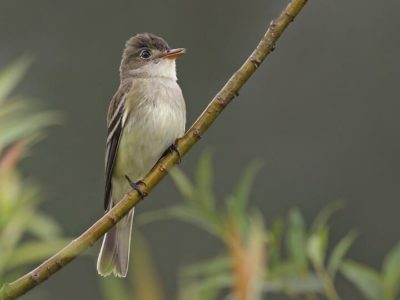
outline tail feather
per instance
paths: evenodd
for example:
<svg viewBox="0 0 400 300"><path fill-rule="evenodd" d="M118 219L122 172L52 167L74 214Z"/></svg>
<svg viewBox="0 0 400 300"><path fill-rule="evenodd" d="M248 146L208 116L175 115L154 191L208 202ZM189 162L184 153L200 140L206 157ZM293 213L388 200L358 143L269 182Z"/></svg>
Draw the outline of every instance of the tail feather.
<svg viewBox="0 0 400 300"><path fill-rule="evenodd" d="M107 276L113 273L117 277L126 277L129 264L130 248L131 234L134 211L133 208L126 217L125 217L104 236L102 246L98 257L97 268L98 273L103 276Z"/></svg>

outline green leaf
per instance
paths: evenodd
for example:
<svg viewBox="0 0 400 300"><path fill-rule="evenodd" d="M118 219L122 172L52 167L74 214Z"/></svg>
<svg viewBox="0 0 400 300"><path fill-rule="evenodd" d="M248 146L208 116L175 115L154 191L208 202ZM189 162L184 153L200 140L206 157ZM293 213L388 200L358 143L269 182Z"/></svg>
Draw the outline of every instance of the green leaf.
<svg viewBox="0 0 400 300"><path fill-rule="evenodd" d="M368 300L380 300L384 299L384 291L382 281L378 272L366 266L350 261L345 261L342 265L340 269L344 276L356 286Z"/></svg>
<svg viewBox="0 0 400 300"><path fill-rule="evenodd" d="M195 197L201 206L205 206L209 208L213 208L215 203L214 204L213 186L213 182L212 159L212 152L209 150L207 150L202 153L197 166L196 175L196 190Z"/></svg>
<svg viewBox="0 0 400 300"><path fill-rule="evenodd" d="M267 234L268 256L268 260L270 267L269 266L270 271L273 271L278 264L280 263L281 255L281 250L282 236L284 228L284 224L282 218L278 218L271 224L270 229Z"/></svg>
<svg viewBox="0 0 400 300"><path fill-rule="evenodd" d="M141 213L136 217L135 215L135 222L141 226L151 223L161 221L170 220L176 218L176 214L174 211L181 208L186 207L182 205L176 205L170 207L161 209L148 211L146 212Z"/></svg>
<svg viewBox="0 0 400 300"><path fill-rule="evenodd" d="M329 219L333 214L344 206L341 202L337 201L328 205L320 211L316 218L315 219L311 227L311 232L316 231L326 226L327 223Z"/></svg>
<svg viewBox="0 0 400 300"><path fill-rule="evenodd" d="M104 297L104 299L109 300L116 300L114 299L123 300L131 300L132 298L130 294L126 288L125 289L124 281L119 278L116 278L112 276L110 276L106 278L101 278L101 285Z"/></svg>
<svg viewBox="0 0 400 300"><path fill-rule="evenodd" d="M173 170L172 175L173 179L177 185L178 188L183 195L188 205L196 215L196 224L199 224L198 220L202 218L204 219L202 223L210 223L214 229L222 227L219 215L215 207L214 198L212 191L212 178L211 155L211 151L205 151L198 162L196 186L193 185L183 172L178 169ZM201 225L204 229L205 226Z"/></svg>
<svg viewBox="0 0 400 300"><path fill-rule="evenodd" d="M203 261L200 263L196 263L186 267L182 271L182 276L203 276L208 277L209 275L216 274L228 271L231 267L231 263L230 259L227 255L223 255Z"/></svg>
<svg viewBox="0 0 400 300"><path fill-rule="evenodd" d="M254 161L249 165L239 179L235 190L229 199L228 202L229 213L232 219L236 220L239 224L239 226L243 229L246 218L247 220L246 206L249 200L249 196L257 173L262 165L260 161Z"/></svg>
<svg viewBox="0 0 400 300"><path fill-rule="evenodd" d="M55 124L59 119L61 115L51 112L43 112L45 113L40 113L25 115L26 116L15 117L11 120L7 121L1 120L0 133L0 145L3 147L21 139L28 138L50 124Z"/></svg>
<svg viewBox="0 0 400 300"><path fill-rule="evenodd" d="M199 292L202 296L201 300L202 299L214 299L214 297L210 297L210 291L212 296L214 296L216 291L218 291L218 289L222 289L227 288L231 286L233 281L232 276L232 274L228 273L223 273L211 276L207 278L203 278L199 284ZM206 297L204 296L207 295Z"/></svg>
<svg viewBox="0 0 400 300"><path fill-rule="evenodd" d="M181 300L188 300L186 299L195 300L216 300L218 293L221 288L228 287L231 285L232 280L229 274L226 274L218 276L205 279L205 281L201 281L194 278L182 278L179 282L179 294L178 299Z"/></svg>
<svg viewBox="0 0 400 300"><path fill-rule="evenodd" d="M142 234L138 234L135 243L134 258L131 260L132 264L132 285L134 293L134 297L133 298L138 300L142 299L151 300L160 300L164 299L164 293L162 285L155 266L150 254L151 254L150 248ZM120 299L115 297L112 299Z"/></svg>
<svg viewBox="0 0 400 300"><path fill-rule="evenodd" d="M32 219L29 226L29 227L26 229L37 237L44 240L48 240L53 239L61 233L61 230L58 224L51 218L38 212L37 212Z"/></svg>
<svg viewBox="0 0 400 300"><path fill-rule="evenodd" d="M169 171L172 178L180 193L184 196L184 200L194 201L194 196L195 190L193 185L185 174L177 167L176 167Z"/></svg>
<svg viewBox="0 0 400 300"><path fill-rule="evenodd" d="M221 237L223 229L221 224L213 218L204 216L202 212L195 208L188 206L181 205L177 205L171 207L141 214L142 215L137 217L140 224L145 224L156 221L176 218L182 221L189 223L201 228L210 233L216 236Z"/></svg>
<svg viewBox="0 0 400 300"><path fill-rule="evenodd" d="M6 103L2 104L0 103L1 107L0 114L0 121L5 123L15 118L15 116L19 116L23 117L23 113L32 109L32 102L31 102L24 98L20 97L11 97Z"/></svg>
<svg viewBox="0 0 400 300"><path fill-rule="evenodd" d="M308 240L307 244L307 248L308 256L313 263L314 264L319 267L323 266L326 255L328 239L328 230L326 227L320 229L316 232L312 233Z"/></svg>
<svg viewBox="0 0 400 300"><path fill-rule="evenodd" d="M319 293L323 291L323 287L319 279L314 273L309 273L304 276L286 276L271 281L269 280L265 282L263 288L264 292L275 293L283 293L288 295L292 299L297 299L295 295L315 293ZM298 298L301 299L301 297Z"/></svg>
<svg viewBox="0 0 400 300"><path fill-rule="evenodd" d="M292 209L289 214L289 221L287 233L286 244L287 249L290 260L293 262L299 272L304 273L307 271L306 232L304 220L301 214L298 209Z"/></svg>
<svg viewBox="0 0 400 300"><path fill-rule="evenodd" d="M357 234L356 235L355 231L351 231L345 235L335 247L333 250L328 263L328 271L332 277L334 277L338 269L339 269L344 257L347 253L356 238Z"/></svg>
<svg viewBox="0 0 400 300"><path fill-rule="evenodd" d="M0 72L0 104L4 102L18 83L19 83L26 72L32 61L32 59L28 56L24 56L19 59L5 68Z"/></svg>
<svg viewBox="0 0 400 300"><path fill-rule="evenodd" d="M63 239L56 239L58 240L46 241L38 241L26 242L18 246L13 252L11 256L8 260L6 266L9 270L10 269L23 266L29 264L35 263L44 259L58 251L67 244L71 240Z"/></svg>
<svg viewBox="0 0 400 300"><path fill-rule="evenodd" d="M388 290L389 294L391 294L393 298L399 293L400 289L400 241L386 256L383 263L383 278L385 286Z"/></svg>

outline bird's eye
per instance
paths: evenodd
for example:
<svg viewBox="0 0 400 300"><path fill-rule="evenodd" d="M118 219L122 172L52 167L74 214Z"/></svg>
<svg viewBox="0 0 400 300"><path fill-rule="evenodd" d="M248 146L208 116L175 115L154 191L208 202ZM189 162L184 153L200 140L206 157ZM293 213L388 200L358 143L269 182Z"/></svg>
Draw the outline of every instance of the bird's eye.
<svg viewBox="0 0 400 300"><path fill-rule="evenodd" d="M150 57L151 55L151 54L150 50L146 49L142 50L140 53L140 57L146 59Z"/></svg>

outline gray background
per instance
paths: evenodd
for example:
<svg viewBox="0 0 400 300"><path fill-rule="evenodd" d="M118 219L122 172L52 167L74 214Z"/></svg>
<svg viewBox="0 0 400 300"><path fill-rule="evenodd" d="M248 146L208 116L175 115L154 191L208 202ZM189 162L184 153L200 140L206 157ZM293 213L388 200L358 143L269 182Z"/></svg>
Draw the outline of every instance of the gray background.
<svg viewBox="0 0 400 300"><path fill-rule="evenodd" d="M252 205L260 207L268 220L277 215L284 215L290 207L298 206L310 220L325 205L339 198L345 199L348 207L334 218L333 240L354 226L360 235L350 255L377 268L382 258L399 238L399 195L400 129L398 91L399 82L400 2L394 0L310 1L305 9L280 40L275 51L242 90L240 96L224 113L201 141L182 163L182 167L190 174L201 151L209 146L214 149L217 190L218 195L225 195L235 182L237 174L254 158L263 159L264 165L254 189ZM187 55L178 61L178 77L186 98L189 126L225 81L255 46L272 18L286 5L287 0L253 1L212 0L194 1L54 1L38 0L34 1L2 0L0 4L0 67L25 53L33 54L36 62L18 90L41 100L42 106L63 112L65 119L63 124L50 130L47 139L37 145L23 165L25 172L43 184L46 202L42 208L57 219L68 236L76 236L102 214L103 164L105 137L105 116L108 103L118 85L118 67L124 41L137 32L148 31L164 36L171 46L188 48ZM141 228L150 242L152 253L170 298L174 298L176 267L213 255L220 246L215 240L186 224L175 222L162 222ZM100 299L99 279L94 268L98 246L87 256L81 257L23 299ZM164 181L138 209L138 213L167 206L181 200L169 178Z"/></svg>

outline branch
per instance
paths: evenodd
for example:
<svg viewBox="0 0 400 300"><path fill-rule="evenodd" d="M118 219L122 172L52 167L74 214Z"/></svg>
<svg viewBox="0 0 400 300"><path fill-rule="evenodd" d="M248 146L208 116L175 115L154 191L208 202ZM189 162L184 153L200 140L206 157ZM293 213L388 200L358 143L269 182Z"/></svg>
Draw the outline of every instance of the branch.
<svg viewBox="0 0 400 300"><path fill-rule="evenodd" d="M197 120L181 139L177 143L177 149L183 157L201 137L211 125L226 106L237 96L240 89L259 66L269 53L273 51L277 40L286 28L290 22L292 22L308 0L292 0L277 19L272 21L267 31L256 48L240 68L236 71L225 85L212 100L204 111ZM86 250L94 245L94 243L126 215L141 199L139 195L136 191L131 191L124 196L120 202L81 235L53 256L44 262L36 268L13 282L4 284L0 291L0 300L10 299L14 299L24 294L47 279ZM143 180L144 184L140 185L140 190L146 195L164 178L168 171L180 160L176 153L172 152L162 158L145 177Z"/></svg>

